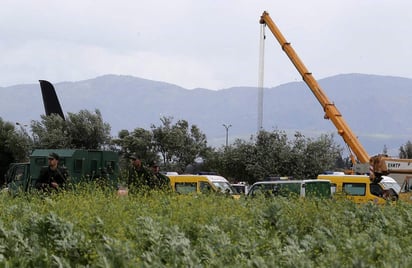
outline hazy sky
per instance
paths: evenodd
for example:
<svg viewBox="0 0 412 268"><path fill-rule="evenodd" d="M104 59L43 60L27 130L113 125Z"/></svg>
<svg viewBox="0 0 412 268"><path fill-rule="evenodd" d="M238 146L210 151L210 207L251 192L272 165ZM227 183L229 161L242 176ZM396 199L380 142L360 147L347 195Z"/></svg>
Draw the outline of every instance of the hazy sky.
<svg viewBox="0 0 412 268"><path fill-rule="evenodd" d="M260 29L259 19L263 11L267 11L308 68L317 79L344 73L360 73L398 76L412 78L412 1L406 0L290 0L286 1L228 0L191 1L187 0L159 1L119 0L113 1L67 0L2 0L0 11L0 87L26 83L36 83L41 78L55 83L65 81L76 81L93 78L106 74L119 74L172 83L189 89L196 88L220 89L236 86L258 86L259 43ZM264 86L270 87L289 82L302 80L270 32L266 28L265 75Z"/></svg>

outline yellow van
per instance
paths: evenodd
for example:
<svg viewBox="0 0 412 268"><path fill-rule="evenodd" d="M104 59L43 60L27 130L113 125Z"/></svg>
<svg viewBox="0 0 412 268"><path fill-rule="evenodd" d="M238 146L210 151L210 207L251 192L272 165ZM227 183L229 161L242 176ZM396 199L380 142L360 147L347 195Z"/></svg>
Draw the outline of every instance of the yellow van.
<svg viewBox="0 0 412 268"><path fill-rule="evenodd" d="M240 196L237 192L224 177L216 175L169 175L171 186L173 190L178 193L184 194L195 193L204 193L219 192L229 194L235 198L239 198Z"/></svg>
<svg viewBox="0 0 412 268"><path fill-rule="evenodd" d="M382 180L378 183L372 183L368 175L354 175L332 174L321 174L323 175L318 175L317 179L323 179L330 180L333 188L336 193L344 194L346 198L350 199L356 203L363 203L372 202L378 204L385 204L389 200L393 201L398 199L398 195L400 190L400 187L396 181L390 177L384 176Z"/></svg>

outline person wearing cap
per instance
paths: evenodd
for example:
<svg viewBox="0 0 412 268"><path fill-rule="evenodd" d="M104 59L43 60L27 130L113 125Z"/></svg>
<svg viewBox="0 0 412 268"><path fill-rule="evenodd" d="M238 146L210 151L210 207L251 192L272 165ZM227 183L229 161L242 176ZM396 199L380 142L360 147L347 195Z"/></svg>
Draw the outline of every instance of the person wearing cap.
<svg viewBox="0 0 412 268"><path fill-rule="evenodd" d="M141 190L148 187L148 183L150 179L150 172L143 166L140 155L134 154L130 157L131 162L131 166L128 173L128 179L127 184L129 189L137 190Z"/></svg>
<svg viewBox="0 0 412 268"><path fill-rule="evenodd" d="M41 169L40 173L35 185L37 189L47 191L52 190L50 189L58 190L64 187L68 177L67 170L62 168L58 166L60 158L57 153L51 152L48 157L48 166Z"/></svg>
<svg viewBox="0 0 412 268"><path fill-rule="evenodd" d="M152 161L150 164L152 176L151 175L151 180L149 181L149 185L150 189L155 190L171 190L170 178L160 172L160 168L156 161Z"/></svg>

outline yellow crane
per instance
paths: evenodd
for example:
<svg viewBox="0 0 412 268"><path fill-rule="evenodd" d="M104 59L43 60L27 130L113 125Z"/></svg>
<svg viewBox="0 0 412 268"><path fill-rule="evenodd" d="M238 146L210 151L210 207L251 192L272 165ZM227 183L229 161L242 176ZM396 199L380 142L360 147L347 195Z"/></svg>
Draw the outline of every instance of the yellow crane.
<svg viewBox="0 0 412 268"><path fill-rule="evenodd" d="M334 103L330 101L316 80L303 63L291 45L282 34L271 18L268 12L264 11L260 19L260 24L266 25L270 30L279 43L282 49L286 54L294 65L302 77L323 108L325 113L324 118L332 121L337 130L337 132L343 139L350 151L350 156L354 169L354 173L370 173L371 179L379 178L383 175L388 175L399 174L406 175L404 184L412 178L412 159L398 159L389 157L386 155L378 155L370 157L365 149L344 119L342 115L337 108Z"/></svg>
<svg viewBox="0 0 412 268"><path fill-rule="evenodd" d="M363 163L369 163L370 157L358 139L350 128L337 108L328 98L312 74L305 66L289 42L288 42L270 17L268 12L264 11L262 15L260 21L261 24L265 24L271 31L279 43L284 52L285 52L296 68L323 108L325 112L325 119L330 119L336 127L338 133L349 147L351 151L351 159L354 164L358 162Z"/></svg>

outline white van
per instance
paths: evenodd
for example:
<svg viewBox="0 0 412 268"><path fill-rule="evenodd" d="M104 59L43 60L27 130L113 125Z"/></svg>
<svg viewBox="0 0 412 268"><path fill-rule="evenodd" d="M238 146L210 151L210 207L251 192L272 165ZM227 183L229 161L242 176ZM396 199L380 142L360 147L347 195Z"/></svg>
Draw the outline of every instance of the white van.
<svg viewBox="0 0 412 268"><path fill-rule="evenodd" d="M252 185L247 195L251 197L259 195L270 196L284 196L286 197L296 195L294 196L307 197L315 197L330 198L332 197L331 184L330 180L324 180L315 179L311 180L295 180L263 181L257 182Z"/></svg>

